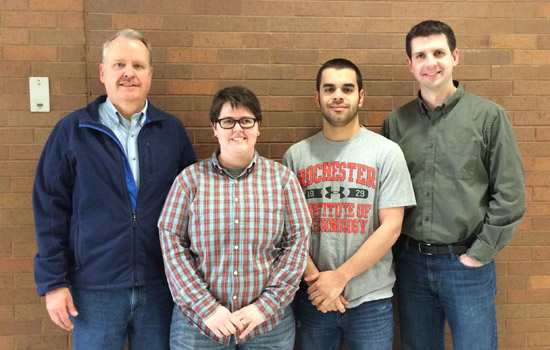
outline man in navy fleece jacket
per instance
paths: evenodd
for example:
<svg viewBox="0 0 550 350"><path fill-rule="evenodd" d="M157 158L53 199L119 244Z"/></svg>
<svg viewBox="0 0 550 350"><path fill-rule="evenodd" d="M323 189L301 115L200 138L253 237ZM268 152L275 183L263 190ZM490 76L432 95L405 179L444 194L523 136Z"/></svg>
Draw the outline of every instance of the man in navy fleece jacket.
<svg viewBox="0 0 550 350"><path fill-rule="evenodd" d="M126 29L119 32L104 44L100 78L107 92L86 107L70 114L58 122L45 145L37 170L33 193L33 202L38 248L35 260L35 278L39 295L45 295L46 306L52 321L65 330L73 330L74 349L123 349L127 338L131 349L168 349L169 333L173 303L164 272L157 227L158 218L166 196L174 179L183 168L195 162L196 157L184 127L177 118L156 108L147 100L152 78L152 49L145 37L135 30Z"/></svg>

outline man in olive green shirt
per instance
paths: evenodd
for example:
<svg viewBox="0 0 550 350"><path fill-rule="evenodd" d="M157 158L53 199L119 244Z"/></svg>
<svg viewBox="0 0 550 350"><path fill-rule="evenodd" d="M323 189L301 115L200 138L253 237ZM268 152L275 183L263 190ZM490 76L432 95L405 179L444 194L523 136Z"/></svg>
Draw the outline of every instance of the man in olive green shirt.
<svg viewBox="0 0 550 350"><path fill-rule="evenodd" d="M523 165L507 114L501 107L490 101L464 92L463 86L452 78L452 68L458 64L459 56L453 31L447 24L436 21L425 21L413 27L406 37L407 65L421 87L418 98L390 113L383 123L382 134L399 144L404 153L412 179L418 206L407 209L405 214L401 238L397 247L397 279L402 343L404 349L444 349L444 332L445 320L449 321L454 349L483 350L497 349L497 335L495 306L496 278L493 258L510 240L526 209Z"/></svg>

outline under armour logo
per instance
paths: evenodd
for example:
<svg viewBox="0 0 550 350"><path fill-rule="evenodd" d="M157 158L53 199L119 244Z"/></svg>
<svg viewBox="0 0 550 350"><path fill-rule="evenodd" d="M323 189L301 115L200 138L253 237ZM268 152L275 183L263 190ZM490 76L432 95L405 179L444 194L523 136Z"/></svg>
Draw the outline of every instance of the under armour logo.
<svg viewBox="0 0 550 350"><path fill-rule="evenodd" d="M327 195L326 193L325 197L331 199L332 195L335 194L339 194L341 199L345 197L344 192L345 187L339 186L340 190L338 191L332 191L332 188L330 187L326 187Z"/></svg>

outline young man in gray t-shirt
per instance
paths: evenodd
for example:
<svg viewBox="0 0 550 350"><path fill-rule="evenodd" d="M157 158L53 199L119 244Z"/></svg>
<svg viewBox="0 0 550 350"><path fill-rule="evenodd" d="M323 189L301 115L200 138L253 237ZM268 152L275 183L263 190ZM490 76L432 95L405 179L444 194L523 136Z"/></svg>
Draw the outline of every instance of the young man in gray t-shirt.
<svg viewBox="0 0 550 350"><path fill-rule="evenodd" d="M313 226L310 236L309 256L302 286L296 297L297 340L302 350L338 348L344 335L350 349L391 349L393 338L393 317L391 299L395 276L391 268L392 257L391 248L399 236L405 208L416 204L408 169L401 150L397 144L360 126L357 112L364 99L361 73L353 63L344 59L334 59L325 63L318 72L315 98L323 116L323 131L292 146L284 155L283 162L297 174L305 194L313 220Z"/></svg>

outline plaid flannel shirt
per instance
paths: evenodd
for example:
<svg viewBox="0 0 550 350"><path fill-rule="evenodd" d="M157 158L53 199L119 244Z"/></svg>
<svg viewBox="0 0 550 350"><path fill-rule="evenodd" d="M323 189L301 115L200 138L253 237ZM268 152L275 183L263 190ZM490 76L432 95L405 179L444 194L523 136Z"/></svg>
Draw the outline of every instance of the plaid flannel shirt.
<svg viewBox="0 0 550 350"><path fill-rule="evenodd" d="M285 309L291 302L297 289L307 262L308 238L311 222L309 211L298 180L290 170L281 164L261 157L256 153L252 161L237 178L232 178L219 164L215 153L211 158L188 167L176 178L166 201L159 220L159 231L166 272L174 300L183 313L200 332L222 344L229 344L230 337L217 338L203 321L213 315L219 305L223 305L232 312L253 303L267 321L258 326L243 340L235 339L240 343L274 328L281 319Z"/></svg>

